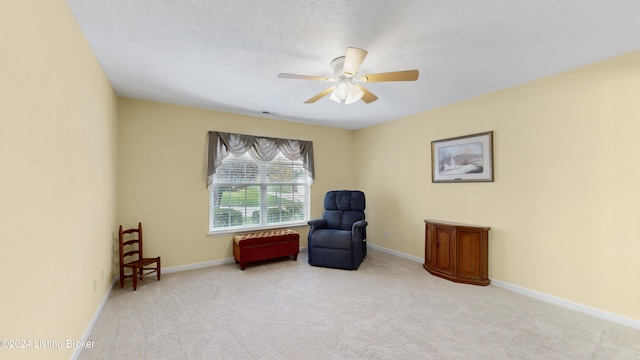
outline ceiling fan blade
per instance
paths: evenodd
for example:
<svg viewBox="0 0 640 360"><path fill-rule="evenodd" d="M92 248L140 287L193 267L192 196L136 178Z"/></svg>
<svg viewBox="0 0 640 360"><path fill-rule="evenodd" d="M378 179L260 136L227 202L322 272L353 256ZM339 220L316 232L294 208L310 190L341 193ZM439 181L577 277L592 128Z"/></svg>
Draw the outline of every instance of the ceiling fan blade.
<svg viewBox="0 0 640 360"><path fill-rule="evenodd" d="M361 100L368 104L369 103L376 101L378 98L377 96L372 93L362 86L360 85L355 85L358 86L364 93L364 94L361 99Z"/></svg>
<svg viewBox="0 0 640 360"><path fill-rule="evenodd" d="M335 80L332 78L322 77L316 76L302 75L283 73L278 74L279 79L280 78L300 79L305 80L311 80L328 81Z"/></svg>
<svg viewBox="0 0 640 360"><path fill-rule="evenodd" d="M305 101L306 104L314 103L320 99L324 97L330 93L335 89L335 85L324 90L313 97Z"/></svg>
<svg viewBox="0 0 640 360"><path fill-rule="evenodd" d="M418 79L419 75L419 70L407 70L405 71L390 72L384 73L370 74L364 75L360 77L360 81L367 82L376 82L399 81L414 81Z"/></svg>
<svg viewBox="0 0 640 360"><path fill-rule="evenodd" d="M355 76L360 66L364 60L368 53L367 51L362 49L349 47L346 52L343 69L343 74L347 76Z"/></svg>

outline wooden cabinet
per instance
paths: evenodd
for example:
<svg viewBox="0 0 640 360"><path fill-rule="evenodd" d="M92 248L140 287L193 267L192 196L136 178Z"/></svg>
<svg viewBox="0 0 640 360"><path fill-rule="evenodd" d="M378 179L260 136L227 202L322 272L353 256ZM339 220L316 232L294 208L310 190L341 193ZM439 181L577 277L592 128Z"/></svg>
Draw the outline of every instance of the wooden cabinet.
<svg viewBox="0 0 640 360"><path fill-rule="evenodd" d="M488 277L488 234L490 227L434 220L424 220L426 225L425 240L425 262L423 266L429 273L456 282L478 285L487 285L491 282Z"/></svg>

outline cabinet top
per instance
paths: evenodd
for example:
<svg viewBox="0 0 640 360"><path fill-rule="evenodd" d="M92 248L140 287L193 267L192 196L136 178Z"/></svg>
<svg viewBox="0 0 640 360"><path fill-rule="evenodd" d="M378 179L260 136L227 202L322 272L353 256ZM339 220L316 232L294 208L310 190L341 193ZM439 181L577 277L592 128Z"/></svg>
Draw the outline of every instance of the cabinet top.
<svg viewBox="0 0 640 360"><path fill-rule="evenodd" d="M427 223L437 225L453 226L460 227L469 227L478 228L482 229L489 230L492 228L488 226L475 225L449 221L445 221L430 219L425 219L424 222Z"/></svg>

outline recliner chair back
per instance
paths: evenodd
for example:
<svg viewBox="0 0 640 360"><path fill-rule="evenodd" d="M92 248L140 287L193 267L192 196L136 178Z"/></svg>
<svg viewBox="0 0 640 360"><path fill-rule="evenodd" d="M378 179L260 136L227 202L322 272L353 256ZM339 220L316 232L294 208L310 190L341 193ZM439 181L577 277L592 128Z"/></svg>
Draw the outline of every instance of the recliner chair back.
<svg viewBox="0 0 640 360"><path fill-rule="evenodd" d="M353 223L357 221L366 219L364 211L366 207L365 194L360 191L343 191L330 191L325 195L324 204L325 211L323 217L327 222L327 228L334 229L351 231Z"/></svg>

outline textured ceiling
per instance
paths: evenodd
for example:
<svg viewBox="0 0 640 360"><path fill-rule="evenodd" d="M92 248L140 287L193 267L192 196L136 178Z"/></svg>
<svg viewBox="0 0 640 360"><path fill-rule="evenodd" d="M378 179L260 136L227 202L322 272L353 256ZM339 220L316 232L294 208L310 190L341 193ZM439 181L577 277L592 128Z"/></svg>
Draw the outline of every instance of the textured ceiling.
<svg viewBox="0 0 640 360"><path fill-rule="evenodd" d="M67 0L69 5L115 90L121 96L348 129L363 128L561 72L635 50L640 49L640 0L486 0L482 1L452 0L330 0L316 1L280 0ZM370 51L358 74L418 69L421 77L415 82L389 82L364 84L380 99L368 105L361 101L350 105L335 104L326 97L313 104L303 104L306 100L331 85L320 81L281 79L276 76L281 72L332 77L331 60L344 54L347 47L358 47Z"/></svg>

